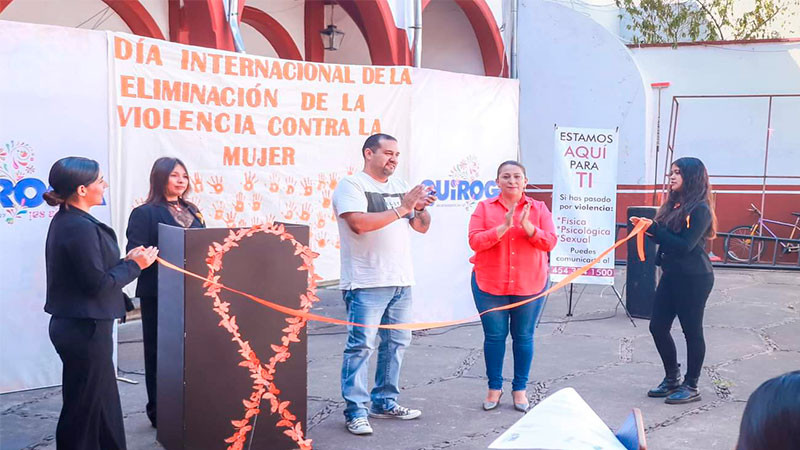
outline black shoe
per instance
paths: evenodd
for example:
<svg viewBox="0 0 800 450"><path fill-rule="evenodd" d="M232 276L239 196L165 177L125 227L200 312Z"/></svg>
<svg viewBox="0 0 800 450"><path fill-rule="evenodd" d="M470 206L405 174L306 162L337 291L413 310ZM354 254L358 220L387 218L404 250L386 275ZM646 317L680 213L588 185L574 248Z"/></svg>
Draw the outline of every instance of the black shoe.
<svg viewBox="0 0 800 450"><path fill-rule="evenodd" d="M676 392L681 385L681 381L680 377L675 378L665 377L659 385L655 388L648 391L648 397L654 397L659 398L666 397Z"/></svg>
<svg viewBox="0 0 800 450"><path fill-rule="evenodd" d="M670 404L683 404L702 400L698 388L690 386L686 384L682 384L676 391L671 394L666 398L665 403Z"/></svg>

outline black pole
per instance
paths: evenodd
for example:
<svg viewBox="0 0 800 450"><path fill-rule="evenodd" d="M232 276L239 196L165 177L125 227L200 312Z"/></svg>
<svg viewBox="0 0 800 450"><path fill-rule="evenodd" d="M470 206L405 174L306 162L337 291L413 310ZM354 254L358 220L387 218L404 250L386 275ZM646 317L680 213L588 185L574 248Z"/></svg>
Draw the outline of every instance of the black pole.
<svg viewBox="0 0 800 450"><path fill-rule="evenodd" d="M573 317L572 310L573 288L573 284L571 283L570 283L569 296L568 310L567 317Z"/></svg>

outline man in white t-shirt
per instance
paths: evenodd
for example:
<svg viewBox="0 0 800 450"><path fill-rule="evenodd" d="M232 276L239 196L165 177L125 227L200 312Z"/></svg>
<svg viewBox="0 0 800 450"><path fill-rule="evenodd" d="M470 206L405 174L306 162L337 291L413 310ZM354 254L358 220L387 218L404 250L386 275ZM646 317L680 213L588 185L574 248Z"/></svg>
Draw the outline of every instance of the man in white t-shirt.
<svg viewBox="0 0 800 450"><path fill-rule="evenodd" d="M414 281L410 250L410 229L424 234L430 226L430 214L426 209L436 198L427 186L418 185L410 189L405 181L392 176L397 166L400 152L395 138L385 134L376 134L367 139L362 149L365 162L363 171L340 181L332 197L340 235L341 257L341 274L340 283L350 322L374 325L406 323L411 319L411 287ZM380 418L413 419L421 416L421 411L400 406L396 401L399 393L399 373L405 348L411 343L411 330L392 330L349 326L342 368L342 394L346 404L345 414L347 429L354 434L371 434L372 430L367 417ZM374 387L369 394L367 377L369 358L378 346L378 363Z"/></svg>

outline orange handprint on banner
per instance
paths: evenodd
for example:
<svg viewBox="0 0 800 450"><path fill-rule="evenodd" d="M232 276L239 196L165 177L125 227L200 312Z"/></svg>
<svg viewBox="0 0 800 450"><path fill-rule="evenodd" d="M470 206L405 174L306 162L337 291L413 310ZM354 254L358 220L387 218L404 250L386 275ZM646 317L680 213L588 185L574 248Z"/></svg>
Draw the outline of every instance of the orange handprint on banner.
<svg viewBox="0 0 800 450"><path fill-rule="evenodd" d="M207 184L211 187L213 188L215 193L218 194L222 193L224 189L223 182L224 180L222 176L212 176L210 180Z"/></svg>
<svg viewBox="0 0 800 450"><path fill-rule="evenodd" d="M335 190L335 189L338 184L339 178L337 174L332 172L329 176L329 185L331 190Z"/></svg>
<svg viewBox="0 0 800 450"><path fill-rule="evenodd" d="M300 215L299 220L300 220L304 222L308 222L311 216L311 212L312 206L310 203L304 203L302 206Z"/></svg>
<svg viewBox="0 0 800 450"><path fill-rule="evenodd" d="M356 172L356 168L353 166L349 166L347 169L347 175L352 175Z"/></svg>
<svg viewBox="0 0 800 450"><path fill-rule="evenodd" d="M133 200L133 208L135 208L144 204L145 204L146 200L146 198L144 197L140 197Z"/></svg>
<svg viewBox="0 0 800 450"><path fill-rule="evenodd" d="M318 212L317 215L317 221L316 225L318 229L322 229L325 227L326 223L326 213L324 212Z"/></svg>
<svg viewBox="0 0 800 450"><path fill-rule="evenodd" d="M200 174L199 173L195 173L194 175L193 182L194 191L197 193L202 193L204 188L203 184L203 180Z"/></svg>
<svg viewBox="0 0 800 450"><path fill-rule="evenodd" d="M251 226L265 225L265 220L263 216L252 216L250 220Z"/></svg>
<svg viewBox="0 0 800 450"><path fill-rule="evenodd" d="M238 192L236 196L236 200L234 204L234 208L236 212L243 212L244 210L244 195L242 192Z"/></svg>
<svg viewBox="0 0 800 450"><path fill-rule="evenodd" d="M238 226L243 228L247 226L247 221L244 219L240 219L238 222Z"/></svg>
<svg viewBox="0 0 800 450"><path fill-rule="evenodd" d="M322 207L328 209L331 205L331 192L329 189L325 188L322 191L322 195L323 199L322 203Z"/></svg>
<svg viewBox="0 0 800 450"><path fill-rule="evenodd" d="M224 204L222 201L218 201L213 203L214 213L214 219L217 220L223 220L224 210Z"/></svg>
<svg viewBox="0 0 800 450"><path fill-rule="evenodd" d="M324 248L328 243L328 239L327 235L324 231L314 236L314 241L315 241L318 248Z"/></svg>
<svg viewBox="0 0 800 450"><path fill-rule="evenodd" d="M325 188L327 185L327 179L325 175L326 174L319 174L318 177L317 190L321 190Z"/></svg>
<svg viewBox="0 0 800 450"><path fill-rule="evenodd" d="M274 214L271 213L264 215L265 223L270 226L273 224L274 224L276 218Z"/></svg>
<svg viewBox="0 0 800 450"><path fill-rule="evenodd" d="M336 222L337 218L335 211L332 208L331 213L331 220L332 222Z"/></svg>
<svg viewBox="0 0 800 450"><path fill-rule="evenodd" d="M301 185L303 188L303 195L307 197L307 196L311 196L313 193L313 181L312 179L307 177L302 180Z"/></svg>
<svg viewBox="0 0 800 450"><path fill-rule="evenodd" d="M252 211L259 211L261 208L261 206L263 198L261 194L255 193L252 197L252 201L251 205Z"/></svg>
<svg viewBox="0 0 800 450"><path fill-rule="evenodd" d="M249 192L253 190L254 188L254 184L257 179L255 173L251 172L246 172L244 175L245 181L243 185L244 190Z"/></svg>
<svg viewBox="0 0 800 450"><path fill-rule="evenodd" d="M288 202L285 207L283 212L283 216L286 220L290 220L294 217L296 210L296 205L292 202Z"/></svg>
<svg viewBox="0 0 800 450"><path fill-rule="evenodd" d="M287 177L285 181L286 183L285 190L286 188L286 195L290 195L294 194L295 188L294 183L295 185L295 181L293 177Z"/></svg>
<svg viewBox="0 0 800 450"><path fill-rule="evenodd" d="M273 173L270 176L269 191L272 193L276 193L280 191L279 180L280 180L279 175Z"/></svg>
<svg viewBox="0 0 800 450"><path fill-rule="evenodd" d="M337 239L335 242L334 246L336 249L340 249L340 239Z"/></svg>
<svg viewBox="0 0 800 450"><path fill-rule="evenodd" d="M225 223L228 228L232 228L236 226L236 220L237 216L236 212L232 211L228 211L225 215L224 219Z"/></svg>

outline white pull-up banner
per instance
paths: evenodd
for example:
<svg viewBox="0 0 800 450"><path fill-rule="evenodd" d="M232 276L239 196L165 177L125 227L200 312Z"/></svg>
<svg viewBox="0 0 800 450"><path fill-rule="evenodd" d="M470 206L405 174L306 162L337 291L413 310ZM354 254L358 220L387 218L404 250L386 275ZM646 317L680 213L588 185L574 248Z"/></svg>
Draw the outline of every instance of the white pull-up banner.
<svg viewBox="0 0 800 450"><path fill-rule="evenodd" d="M616 130L555 127L555 137L553 200L553 216L558 242L551 254L551 281L558 282L574 271L590 262L615 242L616 218L616 188L617 184L618 136ZM610 285L614 284L614 251L576 280L575 283Z"/></svg>
<svg viewBox="0 0 800 450"><path fill-rule="evenodd" d="M44 312L46 285L45 262L45 240L51 219L57 210L43 202L42 194L48 189L48 174L53 163L64 156L84 156L98 161L104 173L108 168L108 111L106 33L67 28L0 21L0 159L0 263L2 267L0 289L0 393L61 384L61 362L49 339L48 328L50 316ZM108 205L92 208L92 215L109 224L110 210Z"/></svg>

